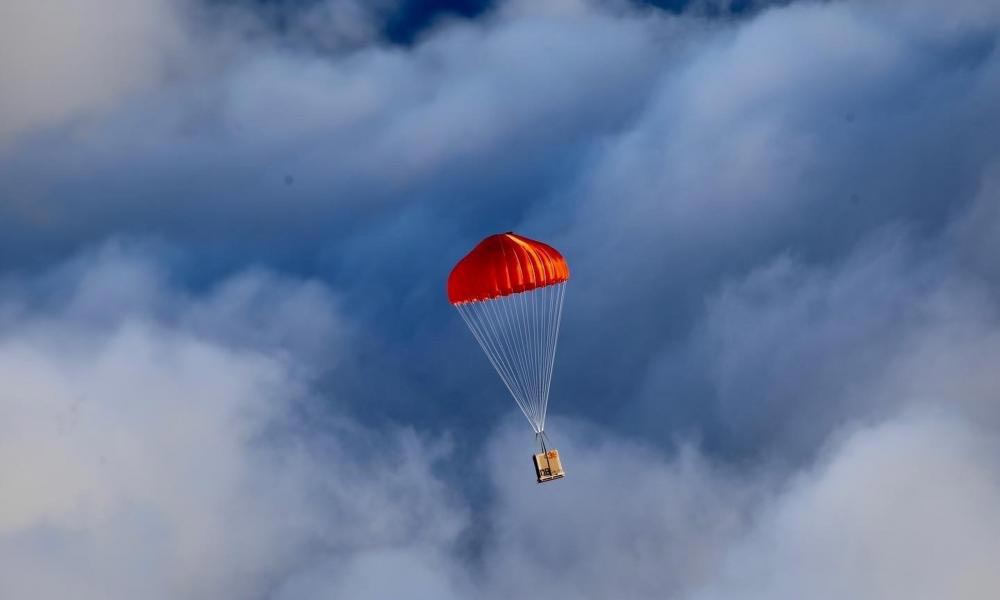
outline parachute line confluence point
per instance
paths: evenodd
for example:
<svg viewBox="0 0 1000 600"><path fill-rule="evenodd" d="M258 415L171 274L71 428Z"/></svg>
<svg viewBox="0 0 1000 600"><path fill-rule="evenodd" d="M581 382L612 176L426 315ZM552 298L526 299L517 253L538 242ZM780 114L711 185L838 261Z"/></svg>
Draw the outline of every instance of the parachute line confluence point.
<svg viewBox="0 0 1000 600"><path fill-rule="evenodd" d="M565 259L551 246L509 232L487 237L456 265L448 279L448 296L537 435L543 435L561 318L569 272Z"/></svg>

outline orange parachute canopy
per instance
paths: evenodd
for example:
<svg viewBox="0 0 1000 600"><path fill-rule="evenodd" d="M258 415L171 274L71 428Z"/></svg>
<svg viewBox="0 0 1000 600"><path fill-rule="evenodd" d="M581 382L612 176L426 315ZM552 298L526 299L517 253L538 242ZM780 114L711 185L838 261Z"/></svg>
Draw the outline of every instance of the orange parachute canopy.
<svg viewBox="0 0 1000 600"><path fill-rule="evenodd" d="M550 245L508 232L489 236L481 241L474 249L457 263L449 276L447 286L449 301L455 305L492 299L561 283L569 280L569 269L564 257Z"/></svg>
<svg viewBox="0 0 1000 600"><path fill-rule="evenodd" d="M542 442L566 285L569 275L567 263L560 253L546 244L509 232L487 237L456 264L447 281L448 296Z"/></svg>

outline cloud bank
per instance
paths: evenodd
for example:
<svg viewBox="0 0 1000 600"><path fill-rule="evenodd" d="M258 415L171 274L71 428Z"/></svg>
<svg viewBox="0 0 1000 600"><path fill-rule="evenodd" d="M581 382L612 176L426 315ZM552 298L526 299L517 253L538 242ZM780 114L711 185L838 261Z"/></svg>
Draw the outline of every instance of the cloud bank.
<svg viewBox="0 0 1000 600"><path fill-rule="evenodd" d="M38 281L20 282L46 310L7 299L0 349L4 417L0 453L5 501L0 512L0 589L5 597L59 597L333 598L507 598L541 594L558 598L689 598L992 597L1000 587L993 563L1000 531L1000 466L994 406L976 406L978 388L986 401L993 386L939 363L943 354L966 366L955 336L966 334L965 352L995 358L999 330L980 315L974 324L945 322L913 335L922 340L896 357L884 380L855 391L877 403L886 385L919 387L925 394L892 390L907 406L888 417L838 428L808 464L792 468L775 458L738 465L710 458L691 443L680 442L673 454L569 418L555 422L571 476L552 487L538 487L527 476L523 430L514 416L493 435L479 458L461 457L462 475L483 477L489 490L487 507L469 505L448 473L456 447L446 438L424 436L407 427L373 432L320 403L311 393L310 340L264 336L248 342L230 331L297 331L297 315L279 308L290 304L329 318L322 335L333 343L343 335L334 298L321 284L288 281L271 274L245 272L194 297L163 282L158 263L126 244L107 247ZM127 308L102 309L123 297L130 298Z"/></svg>

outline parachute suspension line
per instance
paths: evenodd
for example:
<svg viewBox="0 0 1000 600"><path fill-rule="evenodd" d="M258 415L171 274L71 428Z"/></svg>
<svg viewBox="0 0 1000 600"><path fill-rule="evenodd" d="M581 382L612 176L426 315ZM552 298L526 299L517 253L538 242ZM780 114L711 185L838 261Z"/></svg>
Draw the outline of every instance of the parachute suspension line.
<svg viewBox="0 0 1000 600"><path fill-rule="evenodd" d="M544 286L539 294L529 294L525 296L525 304L530 306L531 321L535 326L531 328L530 333L532 340L533 360L536 367L533 379L533 384L536 388L538 397L541 398L542 388L541 382L543 378L541 364L542 345L540 336L544 322L540 317L537 306L540 295L544 293ZM544 421L544 415L541 420Z"/></svg>
<svg viewBox="0 0 1000 600"><path fill-rule="evenodd" d="M505 339L517 361L517 380L523 392L523 400L528 409L529 419L536 430L539 426L538 409L531 394L528 375L530 362L527 358L524 337L524 328L519 314L516 310L517 306L514 294L499 298L496 302L484 302L483 304L493 309L495 315L499 321L501 316L506 327L505 334Z"/></svg>
<svg viewBox="0 0 1000 600"><path fill-rule="evenodd" d="M544 389L542 394L541 427L543 431L547 409L558 339L565 296L565 282L553 286L556 298L554 303L552 317L550 322L553 326L550 339L547 345L548 350L548 360L544 367L545 378Z"/></svg>
<svg viewBox="0 0 1000 600"><path fill-rule="evenodd" d="M537 418L538 408L535 404L528 374L530 370L530 361L527 355L527 348L524 340L525 332L525 326L514 295L509 295L501 298L495 307L502 310L510 328L510 339L518 357L520 367L519 380L525 392L525 400L530 409L533 422L537 424Z"/></svg>
<svg viewBox="0 0 1000 600"><path fill-rule="evenodd" d="M537 339L535 350L537 354L536 385L538 389L538 397L541 404L539 411L540 415L540 429L544 431L545 409L544 386L546 362L545 357L547 355L549 339L547 334L548 322L552 319L545 306L552 292L552 287L548 286L538 290L537 294L532 294L532 303L539 316L534 332ZM541 310L537 307L541 303Z"/></svg>
<svg viewBox="0 0 1000 600"><path fill-rule="evenodd" d="M537 387L534 382L534 373L537 369L537 363L533 358L533 350L531 336L531 327L529 327L530 320L527 314L525 296L527 294L522 293L509 296L515 306L518 310L520 316L519 321L522 327L521 331L523 344L521 347L525 354L525 358L528 368L525 373L526 377L525 383L529 390L529 394L532 401L534 411L537 416L540 411L540 406L538 403L538 392Z"/></svg>
<svg viewBox="0 0 1000 600"><path fill-rule="evenodd" d="M545 318L540 333L544 336L542 344L542 354L539 359L540 366L539 370L542 379L540 383L541 390L541 397L543 400L541 429L544 431L545 412L545 407L548 391L546 387L546 381L550 373L548 356L551 350L552 339L551 334L551 325L554 318L552 311L552 298L562 284L545 288L541 299L545 304L543 312Z"/></svg>
<svg viewBox="0 0 1000 600"><path fill-rule="evenodd" d="M537 319L533 319L528 309L529 303L528 296L533 298L536 294L528 292L510 296L511 300L519 306L524 324L523 336L524 348L530 367L529 371L526 375L527 383L531 389L532 400L539 429L542 421L542 402L540 397L541 389L537 382L537 374L541 367L537 359L537 353L535 333L539 326Z"/></svg>
<svg viewBox="0 0 1000 600"><path fill-rule="evenodd" d="M548 442L547 436L543 430L536 433L536 440L539 444L542 453L547 453L548 447L547 440Z"/></svg>
<svg viewBox="0 0 1000 600"><path fill-rule="evenodd" d="M544 445L543 433L565 289L565 282L488 300L460 303L455 306L517 404Z"/></svg>
<svg viewBox="0 0 1000 600"><path fill-rule="evenodd" d="M551 446L551 442L548 437L544 430L535 433L536 443L538 443L540 449L543 454L547 454L550 446Z"/></svg>
<svg viewBox="0 0 1000 600"><path fill-rule="evenodd" d="M517 294L523 317L525 338L525 348L531 367L528 377L528 382L532 389L533 400L536 405L535 409L540 423L542 419L542 413L541 388L538 384L538 372L542 369L538 358L536 333L539 325L538 321L529 310L529 297L534 298L537 294L528 293Z"/></svg>
<svg viewBox="0 0 1000 600"><path fill-rule="evenodd" d="M506 311L502 312L491 302L476 302L463 305L456 305L464 315L470 316L466 323L472 322L476 327L469 326L474 331L478 330L480 344L501 376L518 405L536 431L539 423L537 411L530 403L529 395L524 385L523 362L519 353L515 351L516 339L511 328L512 321Z"/></svg>
<svg viewBox="0 0 1000 600"><path fill-rule="evenodd" d="M492 336L489 330L494 328L473 308L477 303L462 305L455 305L479 344L520 408L535 430L537 428L530 412L523 399L525 396L517 381L509 358L496 343L498 336L494 330Z"/></svg>

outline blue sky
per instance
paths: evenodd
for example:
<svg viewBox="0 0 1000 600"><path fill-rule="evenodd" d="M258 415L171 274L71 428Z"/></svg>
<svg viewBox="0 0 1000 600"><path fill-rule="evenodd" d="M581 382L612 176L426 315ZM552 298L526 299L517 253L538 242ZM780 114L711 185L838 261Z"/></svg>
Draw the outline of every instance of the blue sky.
<svg viewBox="0 0 1000 600"><path fill-rule="evenodd" d="M985 2L637 3L613 0L215 2L100 0L93 6L8 0L0 16L0 450L0 597L77 598L506 598L542 594L557 598L995 598L1000 584L990 559L1000 552L998 428L1000 165L1000 10ZM508 229L549 242L565 254L572 269L547 425L570 474L551 486L535 486L529 463L533 434L444 294L449 268L483 236Z"/></svg>

